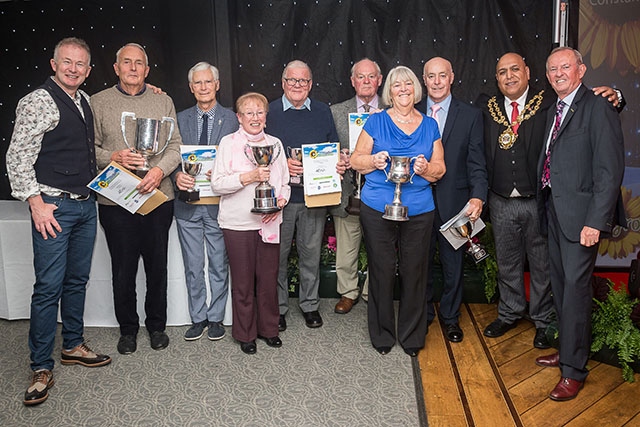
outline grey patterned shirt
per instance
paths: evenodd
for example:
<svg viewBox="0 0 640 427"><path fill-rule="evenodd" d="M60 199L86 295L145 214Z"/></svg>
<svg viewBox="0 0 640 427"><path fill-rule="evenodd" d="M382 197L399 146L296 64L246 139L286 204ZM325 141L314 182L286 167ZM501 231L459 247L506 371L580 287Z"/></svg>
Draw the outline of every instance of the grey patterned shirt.
<svg viewBox="0 0 640 427"><path fill-rule="evenodd" d="M37 89L21 99L16 109L16 117L14 129L10 144L6 155L7 173L12 189L12 197L24 201L30 197L44 193L55 196L61 194L62 190L42 184L37 182L34 165L39 155L44 134L55 129L60 119L60 114L57 105L49 93L44 89ZM89 103L89 97L83 90L78 90L72 99L84 118L84 114L81 104L81 95ZM72 198L81 197L72 193Z"/></svg>

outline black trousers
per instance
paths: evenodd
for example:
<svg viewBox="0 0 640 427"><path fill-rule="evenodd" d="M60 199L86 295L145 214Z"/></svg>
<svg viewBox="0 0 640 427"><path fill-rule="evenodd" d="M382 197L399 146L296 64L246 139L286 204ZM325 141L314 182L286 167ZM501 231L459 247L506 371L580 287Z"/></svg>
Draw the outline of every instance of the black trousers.
<svg viewBox="0 0 640 427"><path fill-rule="evenodd" d="M360 217L363 228L366 248L368 256L369 279L368 324L371 342L374 347L392 347L398 341L403 348L420 348L424 346L427 329L426 311L427 293L427 272L429 268L429 256L430 239L433 225L434 213L430 212L410 217L410 221L400 222L382 219L383 214L361 203ZM398 315L397 336L395 321L393 291L395 282L396 264L398 265L400 280L400 297Z"/></svg>
<svg viewBox="0 0 640 427"><path fill-rule="evenodd" d="M145 315L145 326L149 332L165 330L167 315L167 267L168 233L173 219L173 201L167 201L146 215L132 214L118 206L99 205L99 220L104 230L111 258L115 314L120 326L121 335L136 335L139 329L139 317L137 313L136 278L140 256L142 255L146 277Z"/></svg>

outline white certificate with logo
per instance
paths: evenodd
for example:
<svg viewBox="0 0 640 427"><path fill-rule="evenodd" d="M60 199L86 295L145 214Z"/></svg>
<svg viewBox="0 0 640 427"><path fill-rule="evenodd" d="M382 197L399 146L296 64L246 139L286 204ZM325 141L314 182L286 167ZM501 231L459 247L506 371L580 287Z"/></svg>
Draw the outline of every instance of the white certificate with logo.
<svg viewBox="0 0 640 427"><path fill-rule="evenodd" d="M341 182L340 175L336 170L336 166L339 159L339 143L328 143L310 144L303 144L302 147L303 152L304 184L305 195L317 195L341 192Z"/></svg>
<svg viewBox="0 0 640 427"><path fill-rule="evenodd" d="M356 144L364 125L369 117L370 113L350 113L348 118L349 122L349 148L352 153L355 150Z"/></svg>
<svg viewBox="0 0 640 427"><path fill-rule="evenodd" d="M195 189L200 191L200 198L219 196L213 192L210 180L207 176L207 172L213 170L215 160L217 153L218 145L183 145L180 147L181 153L181 170L185 172L183 162L197 163L201 163L202 165L200 173L195 176Z"/></svg>

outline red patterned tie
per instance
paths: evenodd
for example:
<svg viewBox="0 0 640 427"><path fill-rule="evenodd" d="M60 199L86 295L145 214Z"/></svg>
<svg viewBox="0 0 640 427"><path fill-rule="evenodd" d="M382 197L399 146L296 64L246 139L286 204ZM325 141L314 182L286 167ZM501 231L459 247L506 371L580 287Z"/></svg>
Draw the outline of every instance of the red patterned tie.
<svg viewBox="0 0 640 427"><path fill-rule="evenodd" d="M511 104L513 108L512 109L511 120L512 128L513 132L517 135L519 126L520 125L517 120L517 119L519 115L518 104L515 100Z"/></svg>
<svg viewBox="0 0 640 427"><path fill-rule="evenodd" d="M562 101L558 101L555 117L555 120L550 141L549 146L546 152L546 157L543 165L542 182L542 189L550 185L550 157L551 149L557 137L558 131L560 127L562 119L562 113L565 105L567 105Z"/></svg>

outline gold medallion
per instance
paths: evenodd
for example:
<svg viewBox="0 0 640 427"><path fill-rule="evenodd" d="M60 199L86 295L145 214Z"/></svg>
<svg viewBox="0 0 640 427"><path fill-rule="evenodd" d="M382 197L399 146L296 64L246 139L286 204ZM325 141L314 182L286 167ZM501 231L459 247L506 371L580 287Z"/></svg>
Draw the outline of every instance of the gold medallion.
<svg viewBox="0 0 640 427"><path fill-rule="evenodd" d="M513 133L512 127L507 127L502 133L499 137L498 142L501 149L506 150L510 149L514 144L517 138L517 134Z"/></svg>

